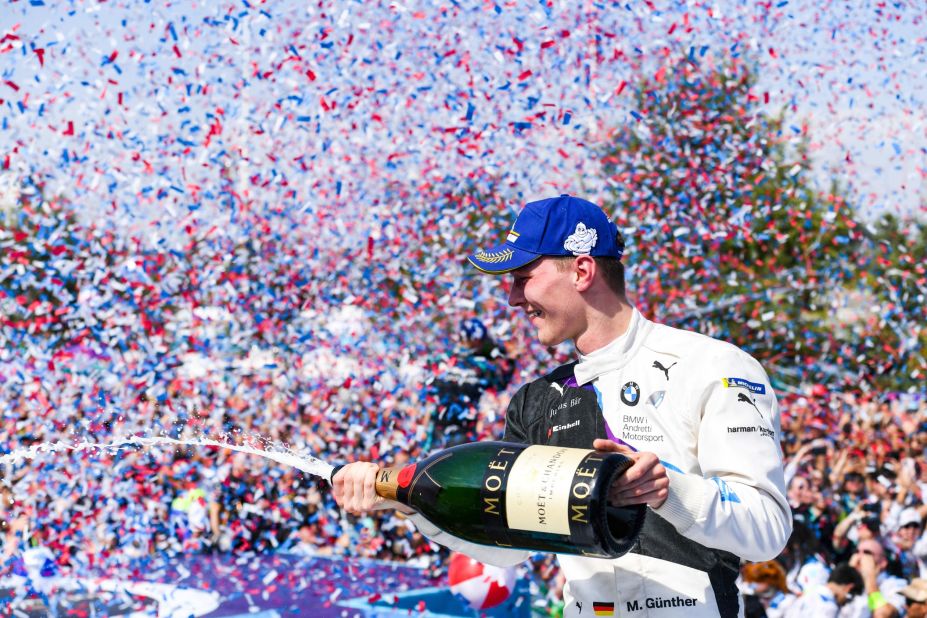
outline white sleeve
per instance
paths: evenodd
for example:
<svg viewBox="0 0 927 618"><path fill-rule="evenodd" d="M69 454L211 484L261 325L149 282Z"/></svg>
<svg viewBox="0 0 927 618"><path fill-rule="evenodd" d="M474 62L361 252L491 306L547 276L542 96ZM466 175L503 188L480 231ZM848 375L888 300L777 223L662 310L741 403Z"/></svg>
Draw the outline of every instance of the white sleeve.
<svg viewBox="0 0 927 618"><path fill-rule="evenodd" d="M840 610L838 614L838 618L871 618L871 610L869 610L867 602L867 595L861 594L852 597ZM814 614L806 614L800 618L808 618Z"/></svg>
<svg viewBox="0 0 927 618"><path fill-rule="evenodd" d="M788 610L784 615L789 618L836 618L838 615L839 607L831 595L824 589L817 587L805 592Z"/></svg>
<svg viewBox="0 0 927 618"><path fill-rule="evenodd" d="M890 604L900 613L905 611L906 603L906 598L899 592L909 583L902 578L889 576L883 579L879 584L879 590Z"/></svg>
<svg viewBox="0 0 927 618"><path fill-rule="evenodd" d="M792 517L785 493L782 457L779 441L781 429L777 401L766 374L757 361L736 347L725 344L690 368L691 383L688 391L699 416L694 421L697 436L696 451L701 475L670 470L669 498L655 512L671 523L679 533L705 546L728 551L748 561L772 560L783 550L792 530Z"/></svg>
<svg viewBox="0 0 927 618"><path fill-rule="evenodd" d="M430 540L454 551L462 553L480 562L500 567L507 567L516 565L528 559L532 553L528 551L488 546L467 541L454 536L439 528L419 513L407 515L422 534Z"/></svg>

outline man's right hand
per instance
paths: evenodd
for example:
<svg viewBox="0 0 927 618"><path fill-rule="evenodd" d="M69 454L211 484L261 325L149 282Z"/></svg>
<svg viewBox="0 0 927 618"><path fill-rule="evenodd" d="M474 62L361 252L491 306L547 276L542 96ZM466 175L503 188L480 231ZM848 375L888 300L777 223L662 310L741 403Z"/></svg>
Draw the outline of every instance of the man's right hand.
<svg viewBox="0 0 927 618"><path fill-rule="evenodd" d="M861 552L856 552L851 557L849 562L850 566L857 569L863 580L866 594L875 592L879 590L877 580L879 572L879 568L874 557L870 554L865 554Z"/></svg>
<svg viewBox="0 0 927 618"><path fill-rule="evenodd" d="M355 462L344 466L332 477L333 494L337 504L347 512L356 515L362 515L370 511L387 509L392 508L408 514L415 511L401 503L386 499L376 494L375 489L376 478L380 468L377 464L366 462Z"/></svg>

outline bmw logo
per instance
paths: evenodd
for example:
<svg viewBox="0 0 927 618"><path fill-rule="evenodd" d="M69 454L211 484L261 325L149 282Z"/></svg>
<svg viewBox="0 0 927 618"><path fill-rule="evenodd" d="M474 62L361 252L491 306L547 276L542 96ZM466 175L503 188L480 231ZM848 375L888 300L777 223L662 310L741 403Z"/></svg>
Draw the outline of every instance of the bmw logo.
<svg viewBox="0 0 927 618"><path fill-rule="evenodd" d="M621 401L628 406L636 406L640 399L640 389L637 383L632 381L626 383L622 388L620 394Z"/></svg>

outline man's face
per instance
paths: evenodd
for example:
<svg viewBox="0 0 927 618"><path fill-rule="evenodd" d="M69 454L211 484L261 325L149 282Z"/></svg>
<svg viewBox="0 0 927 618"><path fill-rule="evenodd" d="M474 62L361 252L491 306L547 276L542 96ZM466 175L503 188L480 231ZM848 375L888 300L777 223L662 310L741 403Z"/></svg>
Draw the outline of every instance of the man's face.
<svg viewBox="0 0 927 618"><path fill-rule="evenodd" d="M815 501L815 493L814 488L810 479L802 477L795 477L789 487L788 496L789 500L793 507L812 505Z"/></svg>
<svg viewBox="0 0 927 618"><path fill-rule="evenodd" d="M866 556L870 556L877 570L880 571L885 567L886 561L882 545L877 541L873 539L867 539L859 542L856 553L851 559L850 564L856 568L859 568L860 561L864 560Z"/></svg>
<svg viewBox="0 0 927 618"><path fill-rule="evenodd" d="M896 537L896 542L900 549L906 550L911 548L921 535L921 529L919 523L911 522L898 529Z"/></svg>
<svg viewBox="0 0 927 618"><path fill-rule="evenodd" d="M834 594L838 605L843 606L849 599L852 592L853 584L842 584L834 586Z"/></svg>
<svg viewBox="0 0 927 618"><path fill-rule="evenodd" d="M864 492L865 486L862 477L855 475L846 477L844 488L845 492L855 496L859 496Z"/></svg>
<svg viewBox="0 0 927 618"><path fill-rule="evenodd" d="M581 307L581 299L574 285L574 274L571 269L559 270L556 261L550 258L542 258L537 261L513 272L509 300L509 304L526 312L531 323L537 330L538 341L546 346L554 346L568 339L575 339L585 329L585 315Z"/></svg>
<svg viewBox="0 0 927 618"><path fill-rule="evenodd" d="M927 602L916 602L906 598L906 618L923 618L927 617Z"/></svg>

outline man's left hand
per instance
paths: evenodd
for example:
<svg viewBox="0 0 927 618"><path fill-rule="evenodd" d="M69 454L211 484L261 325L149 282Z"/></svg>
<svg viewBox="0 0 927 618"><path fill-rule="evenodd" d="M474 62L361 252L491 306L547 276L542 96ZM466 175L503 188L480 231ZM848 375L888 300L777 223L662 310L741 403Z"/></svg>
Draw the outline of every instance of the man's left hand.
<svg viewBox="0 0 927 618"><path fill-rule="evenodd" d="M598 451L620 453L633 460L633 464L621 475L616 478L609 490L609 502L616 507L638 504L645 504L657 509L667 500L670 483L666 468L662 465L656 454L649 452L637 452L627 446L604 439L596 439L593 444L593 448Z"/></svg>

